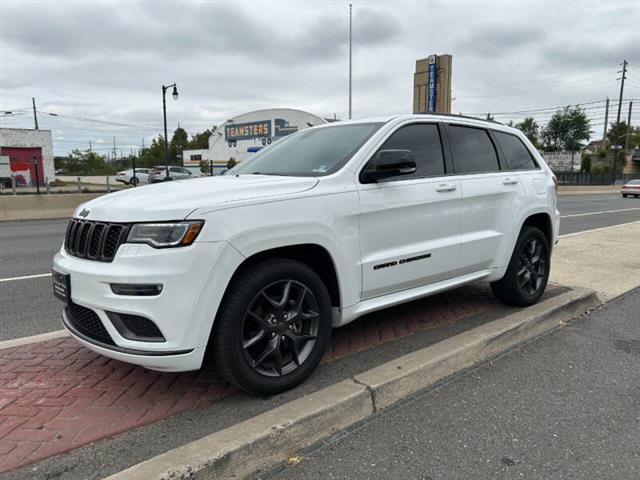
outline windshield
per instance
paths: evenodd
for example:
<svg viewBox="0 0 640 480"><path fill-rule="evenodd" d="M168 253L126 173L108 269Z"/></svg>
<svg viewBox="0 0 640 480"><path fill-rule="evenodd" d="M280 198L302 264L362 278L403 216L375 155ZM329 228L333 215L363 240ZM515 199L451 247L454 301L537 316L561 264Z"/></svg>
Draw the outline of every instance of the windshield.
<svg viewBox="0 0 640 480"><path fill-rule="evenodd" d="M242 163L228 172L230 174L254 174L296 176L324 176L339 170L380 127L382 123L362 123L330 126L316 129L306 129L288 136L256 154L253 158Z"/></svg>

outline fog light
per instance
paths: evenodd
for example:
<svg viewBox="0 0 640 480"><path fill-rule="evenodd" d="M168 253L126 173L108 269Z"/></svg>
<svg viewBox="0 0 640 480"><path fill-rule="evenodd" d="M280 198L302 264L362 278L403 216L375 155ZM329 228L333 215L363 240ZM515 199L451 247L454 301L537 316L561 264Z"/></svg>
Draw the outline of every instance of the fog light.
<svg viewBox="0 0 640 480"><path fill-rule="evenodd" d="M110 284L111 289L113 293L117 295L140 296L153 296L158 295L162 292L163 286L160 284Z"/></svg>

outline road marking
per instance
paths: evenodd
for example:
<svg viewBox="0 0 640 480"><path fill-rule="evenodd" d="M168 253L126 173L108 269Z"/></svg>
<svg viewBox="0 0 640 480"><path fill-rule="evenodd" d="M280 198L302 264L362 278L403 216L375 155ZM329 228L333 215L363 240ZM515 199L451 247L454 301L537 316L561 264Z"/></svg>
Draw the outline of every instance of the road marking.
<svg viewBox="0 0 640 480"><path fill-rule="evenodd" d="M579 214L561 215L560 218L565 218L578 217L594 215L612 213L618 213L623 212L640 210L640 207L636 208L633 208L613 210L593 212L581 213Z"/></svg>
<svg viewBox="0 0 640 480"><path fill-rule="evenodd" d="M22 276L16 277L2 278L0 279L0 283L14 281L15 281L38 278L50 277L53 274L49 273L45 273L43 274L39 274Z"/></svg>
<svg viewBox="0 0 640 480"><path fill-rule="evenodd" d="M632 225L640 223L640 221L634 221L630 222L618 224L609 226L580 231L562 235L559 236L560 239L569 237L576 236L588 233L617 228Z"/></svg>

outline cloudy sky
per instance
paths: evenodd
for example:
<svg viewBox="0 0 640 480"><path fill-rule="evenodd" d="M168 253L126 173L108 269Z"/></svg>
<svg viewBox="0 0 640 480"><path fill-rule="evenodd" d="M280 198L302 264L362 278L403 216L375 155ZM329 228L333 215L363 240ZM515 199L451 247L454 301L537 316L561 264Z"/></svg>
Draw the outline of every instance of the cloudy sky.
<svg viewBox="0 0 640 480"><path fill-rule="evenodd" d="M161 85L177 82L181 98L175 102L168 96L169 129L181 124L190 134L220 123L237 114L261 108L288 107L304 109L322 116L346 118L348 105L348 1L242 2L196 1L51 1L45 2L0 0L0 110L14 113L0 115L2 127L31 127L32 119L27 109L36 96L41 128L52 128L56 153L64 153L74 148L87 148L90 138L95 149L106 151L114 136L125 154L162 131ZM636 98L635 123L640 119L640 1L513 1L509 2L455 1L353 1L353 98L354 118L412 111L412 77L416 60L434 52L453 54L453 111L469 114L497 113L498 121L518 120L528 113L544 124L556 106L583 103L593 121L593 130L602 132L604 97L618 98L620 62L626 57L630 69L624 98Z"/></svg>

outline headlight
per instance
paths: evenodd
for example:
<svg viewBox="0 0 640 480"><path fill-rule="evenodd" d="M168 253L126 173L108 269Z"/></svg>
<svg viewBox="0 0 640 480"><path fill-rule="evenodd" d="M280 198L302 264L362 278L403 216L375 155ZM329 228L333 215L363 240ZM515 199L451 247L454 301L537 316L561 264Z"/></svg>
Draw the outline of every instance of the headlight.
<svg viewBox="0 0 640 480"><path fill-rule="evenodd" d="M163 223L143 223L133 224L128 234L126 243L144 243L156 248L187 246L192 244L201 230L203 223L202 221L185 221L187 222Z"/></svg>

